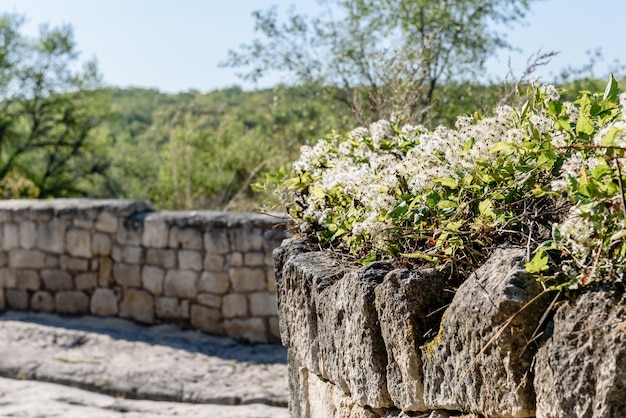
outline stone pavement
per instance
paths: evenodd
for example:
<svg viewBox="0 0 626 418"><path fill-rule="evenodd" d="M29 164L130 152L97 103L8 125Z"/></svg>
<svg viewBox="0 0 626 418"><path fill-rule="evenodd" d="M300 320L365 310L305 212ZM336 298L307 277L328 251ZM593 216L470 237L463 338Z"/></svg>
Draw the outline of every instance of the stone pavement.
<svg viewBox="0 0 626 418"><path fill-rule="evenodd" d="M173 325L143 326L117 318L89 317L63 317L51 314L9 311L0 315L0 375L11 379L0 379L0 416L127 417L173 416L248 417L288 417L287 404L288 395L286 349L276 345L244 345L227 338L207 335L196 331L182 331Z"/></svg>

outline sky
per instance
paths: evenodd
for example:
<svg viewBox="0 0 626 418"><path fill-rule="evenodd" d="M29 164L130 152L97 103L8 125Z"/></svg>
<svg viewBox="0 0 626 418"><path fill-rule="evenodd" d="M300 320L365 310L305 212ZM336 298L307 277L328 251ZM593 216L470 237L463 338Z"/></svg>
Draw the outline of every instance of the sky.
<svg viewBox="0 0 626 418"><path fill-rule="evenodd" d="M279 76L270 77L256 85L244 82L236 77L234 69L220 68L218 64L225 61L230 50L255 39L253 10L266 10L273 5L284 11L293 4L298 11L314 16L322 10L316 0L0 0L0 12L16 12L28 18L22 32L33 36L37 34L39 26L46 23L52 26L71 23L82 60L96 58L105 83L112 86L153 88L170 93L193 90L205 92L237 85L249 89L269 87L281 81ZM596 63L595 76L605 76L617 61L626 65L626 36L620 26L626 11L626 2L619 0L540 0L533 3L525 25L507 29L509 42L520 50L514 51L500 51L499 55L487 63L487 72L493 80L504 78L509 71L509 60L514 75L519 76L526 66L527 58L539 51L559 51L559 55L536 73L545 82L552 81L562 68L569 66L578 68L590 62L587 52L602 48L603 60Z"/></svg>

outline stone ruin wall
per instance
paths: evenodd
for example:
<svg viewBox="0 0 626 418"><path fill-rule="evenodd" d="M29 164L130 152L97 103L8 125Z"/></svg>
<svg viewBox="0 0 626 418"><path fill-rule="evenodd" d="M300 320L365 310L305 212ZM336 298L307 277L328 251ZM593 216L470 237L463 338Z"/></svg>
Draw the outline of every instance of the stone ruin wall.
<svg viewBox="0 0 626 418"><path fill-rule="evenodd" d="M0 200L0 309L27 310L65 314L88 314L128 318L143 324L170 322L212 333L255 342L276 342L279 336L272 252L285 237L284 220L279 217L260 214L199 211L189 212L153 211L148 201L71 199L51 200Z"/></svg>
<svg viewBox="0 0 626 418"><path fill-rule="evenodd" d="M329 251L320 251L306 242L292 238L275 251L277 292L282 343L288 348L291 416L295 418L462 417L625 417L626 413L626 304L623 284L592 286L557 302L554 293L542 295L542 285L524 271L526 248L500 248L474 273L464 281L445 268L410 270L379 262L362 268Z"/></svg>

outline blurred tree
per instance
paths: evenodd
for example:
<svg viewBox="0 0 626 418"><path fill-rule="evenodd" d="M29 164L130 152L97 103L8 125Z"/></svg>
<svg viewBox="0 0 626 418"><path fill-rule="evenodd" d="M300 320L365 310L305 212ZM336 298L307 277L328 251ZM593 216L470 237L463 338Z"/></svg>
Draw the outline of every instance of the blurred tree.
<svg viewBox="0 0 626 418"><path fill-rule="evenodd" d="M292 76L293 82L307 86L311 92L323 92L344 105L346 110L361 124L380 118L394 119L400 116L408 122L423 122L436 103L446 100L447 94L438 94L438 90L472 78L484 71L484 62L500 48L510 48L505 35L497 28L507 28L523 20L533 0L320 0L326 7L326 12L319 17L310 18L290 10L287 21L281 22L276 8L255 12L256 30L262 36L236 50L231 50L224 66L244 69L238 76L255 82L272 71L284 72Z"/></svg>
<svg viewBox="0 0 626 418"><path fill-rule="evenodd" d="M104 173L108 166L104 143L93 139L93 129L99 125L108 112L107 97L97 90L99 79L95 62L88 62L82 71L73 70L78 57L71 27L65 26L57 28L41 27L38 38L31 39L19 33L25 18L12 14L2 14L0 18L0 179L1 197L59 197L85 194L91 186L90 178Z"/></svg>

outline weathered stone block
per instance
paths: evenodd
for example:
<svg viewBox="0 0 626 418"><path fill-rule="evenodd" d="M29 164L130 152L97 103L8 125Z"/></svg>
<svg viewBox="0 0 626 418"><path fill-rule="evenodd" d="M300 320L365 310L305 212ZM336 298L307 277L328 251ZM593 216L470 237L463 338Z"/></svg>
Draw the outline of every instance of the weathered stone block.
<svg viewBox="0 0 626 418"><path fill-rule="evenodd" d="M222 297L213 294L207 293L201 293L197 295L196 299L199 304L209 307L214 308L220 309L222 302Z"/></svg>
<svg viewBox="0 0 626 418"><path fill-rule="evenodd" d="M525 305L542 291L541 285L524 270L526 249L510 248L496 250L486 262L459 287L450 305L445 311L439 333L434 339L421 348L424 378L424 401L429 408L471 411L487 416L502 417L527 417L535 415L534 396L530 377L532 356L527 344L547 306L548 300L537 300L530 306L522 310Z"/></svg>
<svg viewBox="0 0 626 418"><path fill-rule="evenodd" d="M229 269L229 274L232 284L233 289L237 292L246 292L264 290L266 289L265 272L264 268L253 268L243 267L241 268L233 268Z"/></svg>
<svg viewBox="0 0 626 418"><path fill-rule="evenodd" d="M114 282L112 275L113 263L112 259L108 257L99 257L98 280L98 286L103 287L108 287L108 285Z"/></svg>
<svg viewBox="0 0 626 418"><path fill-rule="evenodd" d="M196 294L196 281L198 277L198 273L193 271L185 270L169 270L165 276L164 285L164 293L166 296L170 296L178 298L194 299Z"/></svg>
<svg viewBox="0 0 626 418"><path fill-rule="evenodd" d="M187 300L180 300L176 298L168 297L158 297L156 300L156 315L158 318L171 319L184 319L189 318L190 314L189 301Z"/></svg>
<svg viewBox="0 0 626 418"><path fill-rule="evenodd" d="M151 266L144 266L142 269L142 280L143 288L148 291L154 295L161 295L163 292L163 283L165 275L165 271L159 267Z"/></svg>
<svg viewBox="0 0 626 418"><path fill-rule="evenodd" d="M72 276L67 272L63 270L50 270L46 269L41 271L41 277L43 281L45 288L52 291L69 290L73 289L73 283Z"/></svg>
<svg viewBox="0 0 626 418"><path fill-rule="evenodd" d="M201 231L195 228L183 228L178 231L178 239L180 246L184 249L197 250L201 250L203 247L203 242L202 235Z"/></svg>
<svg viewBox="0 0 626 418"><path fill-rule="evenodd" d="M540 348L535 358L534 373L534 382L537 404L537 417L621 417L626 415L626 300L622 289L613 289L600 285L579 296L577 299L568 301L559 307L554 317L551 332L544 346Z"/></svg>
<svg viewBox="0 0 626 418"><path fill-rule="evenodd" d="M239 252L234 252L227 255L226 256L226 264L230 267L241 267L244 265L243 260L243 254Z"/></svg>
<svg viewBox="0 0 626 418"><path fill-rule="evenodd" d="M2 225L2 233L3 231L2 240L2 248L5 250L9 250L14 249L19 247L19 224L11 223L6 223Z"/></svg>
<svg viewBox="0 0 626 418"><path fill-rule="evenodd" d="M89 260L84 258L72 257L61 254L59 262L61 269L68 271L75 272L84 272L88 271L89 265Z"/></svg>
<svg viewBox="0 0 626 418"><path fill-rule="evenodd" d="M206 231L204 234L203 237L204 246L207 253L216 254L226 254L230 252L230 248L228 236L225 230L220 228L217 228Z"/></svg>
<svg viewBox="0 0 626 418"><path fill-rule="evenodd" d="M96 287L98 279L98 274L94 272L90 273L82 273L78 274L75 278L75 288L78 290L88 290L93 289Z"/></svg>
<svg viewBox="0 0 626 418"><path fill-rule="evenodd" d="M125 263L132 264L142 264L144 260L143 252L143 248L141 247L130 246L126 246L122 248L122 259Z"/></svg>
<svg viewBox="0 0 626 418"><path fill-rule="evenodd" d="M205 256L203 265L205 270L215 272L220 272L224 271L224 267L225 263L224 256L218 255L207 254Z"/></svg>
<svg viewBox="0 0 626 418"><path fill-rule="evenodd" d="M82 218L78 217L73 219L73 226L74 226L81 229L89 230L93 229L94 225L94 221L92 219L86 218Z"/></svg>
<svg viewBox="0 0 626 418"><path fill-rule="evenodd" d="M36 247L47 252L58 254L61 254L65 252L65 232L67 227L65 223L57 221L53 221L40 224L37 230Z"/></svg>
<svg viewBox="0 0 626 418"><path fill-rule="evenodd" d="M244 317L248 317L248 310L246 296L242 294L232 293L234 294L228 294L223 297L222 304L222 316L225 318Z"/></svg>
<svg viewBox="0 0 626 418"><path fill-rule="evenodd" d="M84 293L80 291L60 291L55 294L55 302L56 312L70 314L85 314L89 312L89 297Z"/></svg>
<svg viewBox="0 0 626 418"><path fill-rule="evenodd" d="M218 273L205 271L202 274L198 282L197 288L199 292L208 292L220 295L224 294L228 292L230 288L230 279L228 275L224 273Z"/></svg>
<svg viewBox="0 0 626 418"><path fill-rule="evenodd" d="M118 220L115 215L108 212L101 212L97 217L95 224L95 229L99 231L105 232L111 234L117 232Z"/></svg>
<svg viewBox="0 0 626 418"><path fill-rule="evenodd" d="M118 303L117 298L113 290L100 288L97 288L94 292L91 298L90 309L91 313L96 315L103 316L113 316L118 314Z"/></svg>
<svg viewBox="0 0 626 418"><path fill-rule="evenodd" d="M113 245L112 249L111 254L112 259L117 262L122 262L123 260L123 247L119 245Z"/></svg>
<svg viewBox="0 0 626 418"><path fill-rule="evenodd" d="M379 418L379 415L358 405L348 396L337 387L330 383L321 379L313 373L306 373L306 381L307 407L296 416L314 418Z"/></svg>
<svg viewBox="0 0 626 418"><path fill-rule="evenodd" d="M36 234L37 226L34 222L30 221L24 221L20 223L19 230L20 247L27 250L31 249L35 247L36 239Z"/></svg>
<svg viewBox="0 0 626 418"><path fill-rule="evenodd" d="M49 312L53 312L55 308L55 304L53 296L49 292L45 291L37 291L32 295L30 304L30 308L35 311Z"/></svg>
<svg viewBox="0 0 626 418"><path fill-rule="evenodd" d="M8 253L4 251L0 251L0 267L4 267L8 265Z"/></svg>
<svg viewBox="0 0 626 418"><path fill-rule="evenodd" d="M113 267L113 276L116 282L121 285L125 287L137 287L137 288L141 286L141 267L138 265L132 265L120 263L116 263Z"/></svg>
<svg viewBox="0 0 626 418"><path fill-rule="evenodd" d="M143 232L143 224L142 220L138 219L128 218L124 218L120 223L117 229L116 234L116 242L121 245L126 245L137 246L141 245Z"/></svg>
<svg viewBox="0 0 626 418"><path fill-rule="evenodd" d="M197 251L189 250L179 250L178 252L179 268L185 270L193 270L198 271L202 270L203 266L203 254Z"/></svg>
<svg viewBox="0 0 626 418"><path fill-rule="evenodd" d="M171 226L169 231L168 246L169 248L178 249L180 245L179 238L179 233L180 229L178 226L174 225L172 226Z"/></svg>
<svg viewBox="0 0 626 418"><path fill-rule="evenodd" d="M16 286L18 289L35 290L39 290L41 283L38 271L37 270L21 269L16 269L17 281Z"/></svg>
<svg viewBox="0 0 626 418"><path fill-rule="evenodd" d="M252 342L258 342L267 343L268 337L265 322L259 318L248 318L244 319L234 319L224 320L224 330L227 336L234 339L241 340L246 340Z"/></svg>
<svg viewBox="0 0 626 418"><path fill-rule="evenodd" d="M0 287L15 288L17 284L17 278L16 269L12 268L0 268Z"/></svg>
<svg viewBox="0 0 626 418"><path fill-rule="evenodd" d="M46 269L47 268L55 268L59 267L60 263L60 259L59 256L51 255L46 255L44 261Z"/></svg>
<svg viewBox="0 0 626 418"><path fill-rule="evenodd" d="M5 294L7 309L23 310L27 310L29 307L29 294L27 290L21 289L5 289Z"/></svg>
<svg viewBox="0 0 626 418"><path fill-rule="evenodd" d="M222 318L219 310L195 304L191 306L191 318L190 322L193 327L209 333L214 333L219 334L223 332L222 322Z"/></svg>
<svg viewBox="0 0 626 418"><path fill-rule="evenodd" d="M159 266L167 269L175 267L177 258L176 251L172 250L168 250L149 248L151 249L147 249L146 256L146 263L149 265Z"/></svg>
<svg viewBox="0 0 626 418"><path fill-rule="evenodd" d="M441 269L432 268L423 270L413 271L404 269L391 271L375 290L376 298L375 302L382 334L388 358L387 373L388 390L395 406L405 411L423 411L428 409L424 403L424 391L421 354L419 347L424 344L438 331L443 309L453 298L454 290L460 283L462 279L454 279L449 268Z"/></svg>
<svg viewBox="0 0 626 418"><path fill-rule="evenodd" d="M93 256L91 249L91 235L89 231L81 229L70 229L66 235L66 248L69 254L76 257L89 258Z"/></svg>
<svg viewBox="0 0 626 418"><path fill-rule="evenodd" d="M120 308L120 316L130 318L141 323L152 324L154 321L154 298L147 292L142 290L132 289L128 289L124 292L124 296Z"/></svg>
<svg viewBox="0 0 626 418"><path fill-rule="evenodd" d="M229 229L229 238L232 245L232 250L244 253L247 252L262 251L264 242L263 237L263 230L259 228L242 227L238 228Z"/></svg>
<svg viewBox="0 0 626 418"><path fill-rule="evenodd" d="M92 250L95 255L99 255L104 256L110 255L111 253L112 244L110 235L102 233L94 233L92 239Z"/></svg>
<svg viewBox="0 0 626 418"><path fill-rule="evenodd" d="M45 267L45 255L43 252L36 250L32 250L14 249L9 252L9 266L16 268L26 268L39 269Z"/></svg>
<svg viewBox="0 0 626 418"><path fill-rule="evenodd" d="M243 263L245 266L252 267L256 267L265 266L265 254L260 252L253 252L249 253L244 253Z"/></svg>
<svg viewBox="0 0 626 418"><path fill-rule="evenodd" d="M169 227L165 221L157 214L150 214L144 218L144 228L142 238L142 243L144 247L160 248L164 248L168 245L169 231Z"/></svg>
<svg viewBox="0 0 626 418"><path fill-rule="evenodd" d="M265 292L259 292L248 294L248 299L250 308L250 312L252 316L277 316L277 298L275 293Z"/></svg>
<svg viewBox="0 0 626 418"><path fill-rule="evenodd" d="M347 274L335 283L322 290L318 290L317 305L318 331L321 356L323 360L321 377L329 380L345 392L360 406L368 405L375 408L385 408L393 405L387 389L386 378L387 356L383 339L379 328L378 317L375 307L375 290L392 267L387 263L375 263L366 267Z"/></svg>

